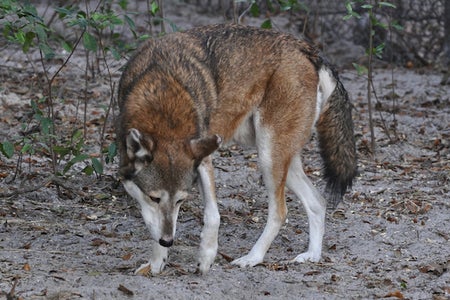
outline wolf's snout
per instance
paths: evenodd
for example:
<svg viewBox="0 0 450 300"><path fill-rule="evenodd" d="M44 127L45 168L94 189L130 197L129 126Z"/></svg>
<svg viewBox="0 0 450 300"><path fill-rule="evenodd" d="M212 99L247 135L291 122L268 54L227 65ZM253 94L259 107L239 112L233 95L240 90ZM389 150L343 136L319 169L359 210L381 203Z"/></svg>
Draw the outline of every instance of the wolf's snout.
<svg viewBox="0 0 450 300"><path fill-rule="evenodd" d="M173 238L160 238L159 240L159 244L164 247L171 247L173 244Z"/></svg>

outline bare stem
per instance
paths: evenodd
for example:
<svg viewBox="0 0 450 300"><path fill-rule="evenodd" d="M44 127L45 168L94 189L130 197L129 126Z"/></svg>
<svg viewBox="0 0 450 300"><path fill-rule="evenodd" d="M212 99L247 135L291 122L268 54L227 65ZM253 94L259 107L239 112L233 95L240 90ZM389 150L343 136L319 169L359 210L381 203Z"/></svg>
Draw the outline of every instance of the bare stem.
<svg viewBox="0 0 450 300"><path fill-rule="evenodd" d="M368 71L367 94L368 105L369 119L369 125L371 136L371 151L373 156L375 153L375 139L373 119L372 106L372 102L371 98L372 90L371 84L373 76L373 70L372 66L373 62L373 24L372 20L373 16L373 11L374 10L370 9L369 14L369 42L368 65Z"/></svg>

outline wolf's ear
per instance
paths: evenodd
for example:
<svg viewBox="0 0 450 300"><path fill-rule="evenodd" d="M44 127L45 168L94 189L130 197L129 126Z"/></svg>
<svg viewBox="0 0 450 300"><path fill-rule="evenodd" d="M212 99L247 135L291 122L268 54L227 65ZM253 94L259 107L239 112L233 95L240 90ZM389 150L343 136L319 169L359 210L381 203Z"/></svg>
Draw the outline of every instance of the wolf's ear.
<svg viewBox="0 0 450 300"><path fill-rule="evenodd" d="M126 146L128 158L131 160L148 160L149 156L151 159L152 154L151 154L154 149L154 143L151 137L145 136L138 130L132 127L128 132L126 139Z"/></svg>
<svg viewBox="0 0 450 300"><path fill-rule="evenodd" d="M197 160L201 160L205 157L209 155L219 148L220 144L222 143L222 139L220 136L216 135L212 135L204 138L194 139L192 139L189 146L194 158Z"/></svg>
<svg viewBox="0 0 450 300"><path fill-rule="evenodd" d="M138 130L132 127L128 132L126 139L126 152L130 163L126 166L122 167L122 170L120 171L125 178L132 178L140 171L144 168L144 166L151 162L153 158L152 153L154 149L155 145L153 139L149 136L144 135Z"/></svg>

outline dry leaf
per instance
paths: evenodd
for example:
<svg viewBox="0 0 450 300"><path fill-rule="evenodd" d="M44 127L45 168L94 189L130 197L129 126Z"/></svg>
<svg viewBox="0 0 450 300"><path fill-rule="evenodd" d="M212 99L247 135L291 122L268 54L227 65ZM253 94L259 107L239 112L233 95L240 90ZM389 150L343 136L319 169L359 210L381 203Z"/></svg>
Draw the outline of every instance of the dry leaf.
<svg viewBox="0 0 450 300"><path fill-rule="evenodd" d="M311 276L321 274L321 271L317 270L314 270L307 272L303 275L307 276Z"/></svg>
<svg viewBox="0 0 450 300"><path fill-rule="evenodd" d="M124 293L129 296L133 296L134 294L135 293L121 284L119 284L118 290Z"/></svg>
<svg viewBox="0 0 450 300"><path fill-rule="evenodd" d="M152 265L148 264L144 266L142 266L134 273L137 275L144 276L148 276L151 272L151 266Z"/></svg>
<svg viewBox="0 0 450 300"><path fill-rule="evenodd" d="M271 263L267 263L266 265L265 263L266 268L272 271L288 271L288 265L286 264Z"/></svg>
<svg viewBox="0 0 450 300"><path fill-rule="evenodd" d="M234 259L228 255L222 252L219 252L220 255L228 262L232 262Z"/></svg>
<svg viewBox="0 0 450 300"><path fill-rule="evenodd" d="M86 220L90 221L94 221L98 219L98 216L94 214L86 216Z"/></svg>
<svg viewBox="0 0 450 300"><path fill-rule="evenodd" d="M25 263L23 267L23 270L28 272L31 271L31 266L27 263Z"/></svg>
<svg viewBox="0 0 450 300"><path fill-rule="evenodd" d="M99 238L95 238L91 241L91 245L93 246L97 246L97 247L101 245L108 245L109 243Z"/></svg>
<svg viewBox="0 0 450 300"><path fill-rule="evenodd" d="M131 259L132 257L132 253L128 253L124 255L123 254L122 259L126 261Z"/></svg>
<svg viewBox="0 0 450 300"><path fill-rule="evenodd" d="M384 298L394 297L400 299L404 299L404 295L399 291L398 290L393 292L387 294L387 295L384 296Z"/></svg>
<svg viewBox="0 0 450 300"><path fill-rule="evenodd" d="M429 264L431 265L427 265L420 267L419 266L419 271L423 273L431 273L437 276L438 276L442 275L444 271L444 267L442 265L436 264Z"/></svg>
<svg viewBox="0 0 450 300"><path fill-rule="evenodd" d="M408 209L410 213L415 214L419 213L420 207L412 201L406 201L405 205L407 209Z"/></svg>

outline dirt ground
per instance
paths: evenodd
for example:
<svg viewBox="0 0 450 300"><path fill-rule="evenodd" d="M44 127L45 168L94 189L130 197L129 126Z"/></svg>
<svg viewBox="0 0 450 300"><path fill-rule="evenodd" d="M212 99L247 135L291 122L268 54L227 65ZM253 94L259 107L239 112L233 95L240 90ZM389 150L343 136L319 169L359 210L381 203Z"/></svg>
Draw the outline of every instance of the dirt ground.
<svg viewBox="0 0 450 300"><path fill-rule="evenodd" d="M355 105L354 117L359 159L359 174L353 188L336 210L328 210L322 260L318 263L290 264L285 263L307 248L308 230L306 214L294 195L287 191L289 213L287 222L267 253L264 265L243 269L231 265L229 261L248 252L263 229L267 212L266 196L257 164L258 157L254 150L235 146L221 149L215 155L217 193L222 221L219 236L219 254L210 272L205 277L194 273L202 219L202 207L195 190L180 211L176 240L169 254L170 263L161 275L152 277L134 276L134 270L149 258L149 236L136 203L126 195L123 189L115 180L116 164L106 166L104 177L96 178L74 172L61 183L59 193L54 182L46 181L49 171L48 157L24 156L22 175L9 183L16 167L17 159L0 158L0 294L3 299L370 299L450 299L450 85L440 85L441 74L432 70L410 70L398 68L394 72L395 94L392 93L392 75L390 70L377 68L374 82L380 99L375 113L377 149L373 160L368 153L369 134L366 96L366 81L352 70L341 70L341 78ZM6 48L0 56L0 141L16 136L30 111L29 100L38 96L39 90L33 85L36 75L30 65L37 64L32 55L25 56L13 48ZM76 94L83 83L81 57L64 70L66 99L59 107L62 120L67 113L77 110ZM90 133L98 135L101 109L109 100L107 80L99 77L91 83L92 98L99 102L90 106ZM320 177L321 163L314 139L305 149L303 157L306 172L319 187L324 188ZM195 25L211 23L214 19L194 16L185 11L169 11L174 22ZM391 142L382 126L382 118L388 127L396 123L397 142ZM392 108L393 96L399 105L393 120ZM114 79L118 80L121 61L115 68ZM41 187L27 193L22 192L35 186ZM390 127L391 138L395 135Z"/></svg>

